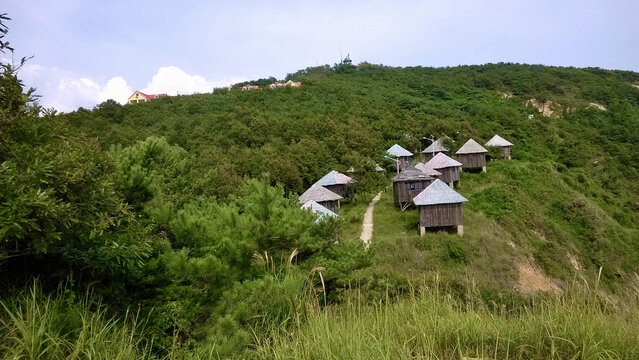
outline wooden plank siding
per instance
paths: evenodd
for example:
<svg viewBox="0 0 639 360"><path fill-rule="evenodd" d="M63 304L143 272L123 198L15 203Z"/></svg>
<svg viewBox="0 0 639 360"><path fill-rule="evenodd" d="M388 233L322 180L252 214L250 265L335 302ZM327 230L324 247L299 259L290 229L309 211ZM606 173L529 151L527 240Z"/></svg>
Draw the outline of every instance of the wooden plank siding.
<svg viewBox="0 0 639 360"><path fill-rule="evenodd" d="M333 201L328 201L318 202L319 204L336 213L338 213L338 212L340 205L339 200L335 200Z"/></svg>
<svg viewBox="0 0 639 360"><path fill-rule="evenodd" d="M448 184L452 182L458 182L460 179L460 174L459 167L448 167L446 168L437 169L435 170L439 171L442 175L438 177L440 180Z"/></svg>
<svg viewBox="0 0 639 360"><path fill-rule="evenodd" d="M503 146L502 148L501 146L501 151L502 157L506 159L510 159L511 155L511 151L510 146Z"/></svg>
<svg viewBox="0 0 639 360"><path fill-rule="evenodd" d="M461 202L456 204L442 204L434 205L418 206L419 210L419 227L439 227L463 225L462 208Z"/></svg>
<svg viewBox="0 0 639 360"><path fill-rule="evenodd" d="M480 168L486 165L486 153L474 153L470 154L458 154L458 161L462 163L464 168Z"/></svg>
<svg viewBox="0 0 639 360"><path fill-rule="evenodd" d="M439 151L437 151L433 154L432 152L430 153L422 153L423 157L423 162L426 163L431 160L434 156L441 152Z"/></svg>
<svg viewBox="0 0 639 360"><path fill-rule="evenodd" d="M352 200L354 192L351 186L346 184L338 184L334 185L328 185L323 187L345 198L351 198Z"/></svg>
<svg viewBox="0 0 639 360"><path fill-rule="evenodd" d="M397 160L399 160L399 167L400 171L412 165L410 165L412 159L411 157L407 157L401 156L403 157L397 157Z"/></svg>
<svg viewBox="0 0 639 360"><path fill-rule="evenodd" d="M403 203L409 203L413 201L414 197L424 190L434 180L412 180L410 181L397 181L393 183L394 195L394 201L395 205L399 205Z"/></svg>

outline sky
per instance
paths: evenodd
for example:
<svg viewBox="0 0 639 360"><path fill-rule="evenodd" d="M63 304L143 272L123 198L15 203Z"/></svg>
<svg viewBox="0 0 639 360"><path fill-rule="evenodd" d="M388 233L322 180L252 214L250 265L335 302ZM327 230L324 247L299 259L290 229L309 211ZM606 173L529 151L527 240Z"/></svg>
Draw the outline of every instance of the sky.
<svg viewBox="0 0 639 360"><path fill-rule="evenodd" d="M356 64L363 61L391 66L445 66L507 62L630 70L639 72L639 0L617 0L459 1L402 0L396 1L305 1L301 0L261 1L208 1L32 0L5 0L1 10L13 19L8 22L9 32L6 38L16 50L13 56L2 54L2 62L15 61L24 56L33 56L22 69L20 75L26 85L36 88L43 106L67 112L81 107L90 108L107 99L113 99L122 103L136 90L152 93L184 94L210 92L214 88L248 80L273 76L278 78L310 66L335 63L348 53Z"/></svg>

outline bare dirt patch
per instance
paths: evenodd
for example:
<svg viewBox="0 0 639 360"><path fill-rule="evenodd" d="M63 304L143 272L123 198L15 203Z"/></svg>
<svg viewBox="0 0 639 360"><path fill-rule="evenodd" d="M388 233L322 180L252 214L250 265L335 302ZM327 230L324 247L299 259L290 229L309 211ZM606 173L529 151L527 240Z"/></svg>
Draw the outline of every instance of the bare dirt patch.
<svg viewBox="0 0 639 360"><path fill-rule="evenodd" d="M570 263L574 269L578 271L582 271L583 269L583 268L577 257L573 254L569 252L568 251L567 256L568 258Z"/></svg>
<svg viewBox="0 0 639 360"><path fill-rule="evenodd" d="M532 99L527 100L525 104L527 108L530 104L537 109L544 116L551 117L559 107L561 109L561 105L548 100L543 102L533 98Z"/></svg>
<svg viewBox="0 0 639 360"><path fill-rule="evenodd" d="M531 294L540 291L547 292L553 294L559 294L563 292L556 283L546 276L543 271L534 261L533 257L529 257L517 264L518 276L518 282L515 286L515 289L525 294Z"/></svg>
<svg viewBox="0 0 639 360"><path fill-rule="evenodd" d="M501 98L504 98L509 99L513 97L513 94L511 93L499 92Z"/></svg>
<svg viewBox="0 0 639 360"><path fill-rule="evenodd" d="M600 104L591 102L588 107L589 108L593 107L598 109L602 111L607 111L607 108Z"/></svg>

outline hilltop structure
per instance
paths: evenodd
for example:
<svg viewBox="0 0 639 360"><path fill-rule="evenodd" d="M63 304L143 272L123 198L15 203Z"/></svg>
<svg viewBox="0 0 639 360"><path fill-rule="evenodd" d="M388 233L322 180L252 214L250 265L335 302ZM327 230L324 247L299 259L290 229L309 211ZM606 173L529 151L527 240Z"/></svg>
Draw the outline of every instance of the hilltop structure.
<svg viewBox="0 0 639 360"><path fill-rule="evenodd" d="M273 89L275 88L288 86L297 87L301 86L301 82L294 82L291 80L288 81L284 83L273 83L268 85L269 88Z"/></svg>
<svg viewBox="0 0 639 360"><path fill-rule="evenodd" d="M441 152L437 154L436 153L435 157L426 163L425 165L441 173L439 177L440 180L448 184L453 190L454 184L460 180L460 172L462 164Z"/></svg>
<svg viewBox="0 0 639 360"><path fill-rule="evenodd" d="M357 181L348 176L334 170L327 174L314 184L322 186L325 188L345 198L349 198L354 199L354 191L351 185Z"/></svg>
<svg viewBox="0 0 639 360"><path fill-rule="evenodd" d="M160 94L145 94L139 91L135 91L128 99L128 104L142 103L145 102L162 97L167 97L168 95L164 93Z"/></svg>
<svg viewBox="0 0 639 360"><path fill-rule="evenodd" d="M259 86L257 85L247 85L249 84L242 86L241 90L255 90L259 88Z"/></svg>
<svg viewBox="0 0 639 360"><path fill-rule="evenodd" d="M299 198L300 203L304 204L310 201L314 201L332 211L336 213L338 212L340 205L340 199L343 199L343 197L327 189L320 185L314 184L302 194Z"/></svg>
<svg viewBox="0 0 639 360"><path fill-rule="evenodd" d="M473 139L469 139L456 153L460 162L461 162L464 169L481 168L483 172L486 172L486 153L489 152Z"/></svg>
<svg viewBox="0 0 639 360"><path fill-rule="evenodd" d="M428 161L432 159L435 155L441 152L445 153L450 152L448 148L444 147L442 141L444 140L441 138L439 139L438 139L432 143L421 152L422 155L423 153L423 160L427 162Z"/></svg>
<svg viewBox="0 0 639 360"><path fill-rule="evenodd" d="M419 215L419 230L420 236L424 236L426 228L432 229L443 228L455 228L461 237L463 234L462 202L468 202L468 200L452 189L439 179L436 179L413 199L414 204L418 207Z"/></svg>
<svg viewBox="0 0 639 360"><path fill-rule="evenodd" d="M485 145L489 147L500 147L501 149L501 154L503 158L510 160L511 158L511 147L513 144L498 135L494 135Z"/></svg>
<svg viewBox="0 0 639 360"><path fill-rule="evenodd" d="M398 170L402 170L410 166L410 162L412 161L414 154L397 144L392 145L387 151L388 155L389 154L397 160Z"/></svg>
<svg viewBox="0 0 639 360"><path fill-rule="evenodd" d="M409 206L412 202L414 197L424 190L434 179L433 177L421 171L415 167L410 166L391 179L393 183L394 199L395 205L400 207L403 210Z"/></svg>

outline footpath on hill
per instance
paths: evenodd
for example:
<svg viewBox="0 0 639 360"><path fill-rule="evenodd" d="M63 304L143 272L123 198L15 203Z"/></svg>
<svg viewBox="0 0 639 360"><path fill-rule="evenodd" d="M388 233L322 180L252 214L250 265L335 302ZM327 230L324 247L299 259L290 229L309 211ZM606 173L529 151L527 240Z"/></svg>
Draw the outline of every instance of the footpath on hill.
<svg viewBox="0 0 639 360"><path fill-rule="evenodd" d="M373 231L373 214L374 208L378 201L379 201L382 194L381 190L373 199L368 206L364 215L362 227L362 232L360 238L367 246L369 244L372 237Z"/></svg>

